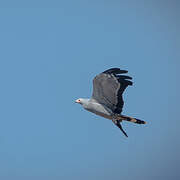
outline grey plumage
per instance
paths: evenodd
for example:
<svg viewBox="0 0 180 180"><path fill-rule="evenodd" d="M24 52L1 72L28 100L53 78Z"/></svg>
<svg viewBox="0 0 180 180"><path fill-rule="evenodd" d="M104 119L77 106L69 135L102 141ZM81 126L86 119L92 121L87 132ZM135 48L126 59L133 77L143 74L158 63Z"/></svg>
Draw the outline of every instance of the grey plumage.
<svg viewBox="0 0 180 180"><path fill-rule="evenodd" d="M120 75L129 72L125 70L121 70L118 68L112 68L103 72L96 76L93 80L93 93L91 99L85 99L81 98L76 100L77 103L79 103L87 110L98 115L111 120L117 126L118 126L125 136L127 136L126 132L123 130L121 124L122 120L130 121L136 123L141 124L145 124L145 121L140 120L135 118L132 118L127 116L121 115L122 109L124 104L123 97L123 93L126 88L130 85L130 87L133 83L129 80L133 79L129 76L124 75Z"/></svg>

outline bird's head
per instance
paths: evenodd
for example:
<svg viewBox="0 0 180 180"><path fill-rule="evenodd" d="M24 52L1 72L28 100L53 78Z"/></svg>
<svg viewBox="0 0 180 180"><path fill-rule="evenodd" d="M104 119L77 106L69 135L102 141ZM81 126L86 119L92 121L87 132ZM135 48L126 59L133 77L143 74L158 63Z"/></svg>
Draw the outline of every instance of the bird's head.
<svg viewBox="0 0 180 180"><path fill-rule="evenodd" d="M89 99L80 98L76 100L75 101L75 102L80 104L83 105L83 106L88 104L89 100Z"/></svg>
<svg viewBox="0 0 180 180"><path fill-rule="evenodd" d="M83 99L82 98L78 98L80 99L75 100L75 104L76 103L82 104L83 103Z"/></svg>

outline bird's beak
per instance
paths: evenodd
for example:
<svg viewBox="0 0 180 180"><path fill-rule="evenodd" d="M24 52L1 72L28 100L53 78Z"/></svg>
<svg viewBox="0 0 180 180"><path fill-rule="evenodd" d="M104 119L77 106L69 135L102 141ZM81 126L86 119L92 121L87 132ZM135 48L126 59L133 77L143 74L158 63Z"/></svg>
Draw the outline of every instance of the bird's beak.
<svg viewBox="0 0 180 180"><path fill-rule="evenodd" d="M75 103L79 103L79 101L77 100L75 100Z"/></svg>

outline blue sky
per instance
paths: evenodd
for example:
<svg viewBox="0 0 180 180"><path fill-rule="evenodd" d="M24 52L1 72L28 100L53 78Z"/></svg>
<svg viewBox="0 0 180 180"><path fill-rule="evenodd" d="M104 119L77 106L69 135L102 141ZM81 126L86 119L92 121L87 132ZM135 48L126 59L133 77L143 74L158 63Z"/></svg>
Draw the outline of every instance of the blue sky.
<svg viewBox="0 0 180 180"><path fill-rule="evenodd" d="M33 2L19 1L1 1L0 6L0 84L0 148L0 179L7 180L29 180L84 179L115 180L124 179L129 180L134 179L159 180L180 179L180 155L179 126L180 128L179 111L180 104L179 99L180 85L179 87L180 31L180 4L177 0L153 1L94 1L80 0L70 1L37 1ZM134 86L128 88L124 95L125 104L123 113L147 121L147 125L142 126L126 122L122 124L130 137L126 138L112 122L97 116L82 109L79 105L75 104L74 100L80 97L90 97L92 93L92 80L95 75L111 67L118 67L129 71L129 75L133 77Z"/></svg>

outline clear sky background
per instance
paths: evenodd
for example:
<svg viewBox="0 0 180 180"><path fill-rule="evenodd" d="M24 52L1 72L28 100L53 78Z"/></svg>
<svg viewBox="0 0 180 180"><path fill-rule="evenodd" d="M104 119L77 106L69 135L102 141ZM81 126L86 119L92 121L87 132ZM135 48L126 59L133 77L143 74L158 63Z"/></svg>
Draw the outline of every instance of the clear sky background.
<svg viewBox="0 0 180 180"><path fill-rule="evenodd" d="M180 71L180 1L176 0L125 1L121 0L75 0L50 1L42 0L36 1L0 1L0 179L5 180L57 180L61 179L66 180L76 179L81 180L90 180L94 179L103 180L135 180L167 180L171 179L176 180L180 179L180 117L179 113L180 101L179 95L180 89L179 83ZM129 75L133 77L134 86L127 88L124 96L125 104L123 113L147 121L147 125L140 125L124 122L123 125L129 136L128 139L109 121L84 110L73 101L80 97L90 97L92 93L92 80L95 75L111 67L118 67L129 71Z"/></svg>

